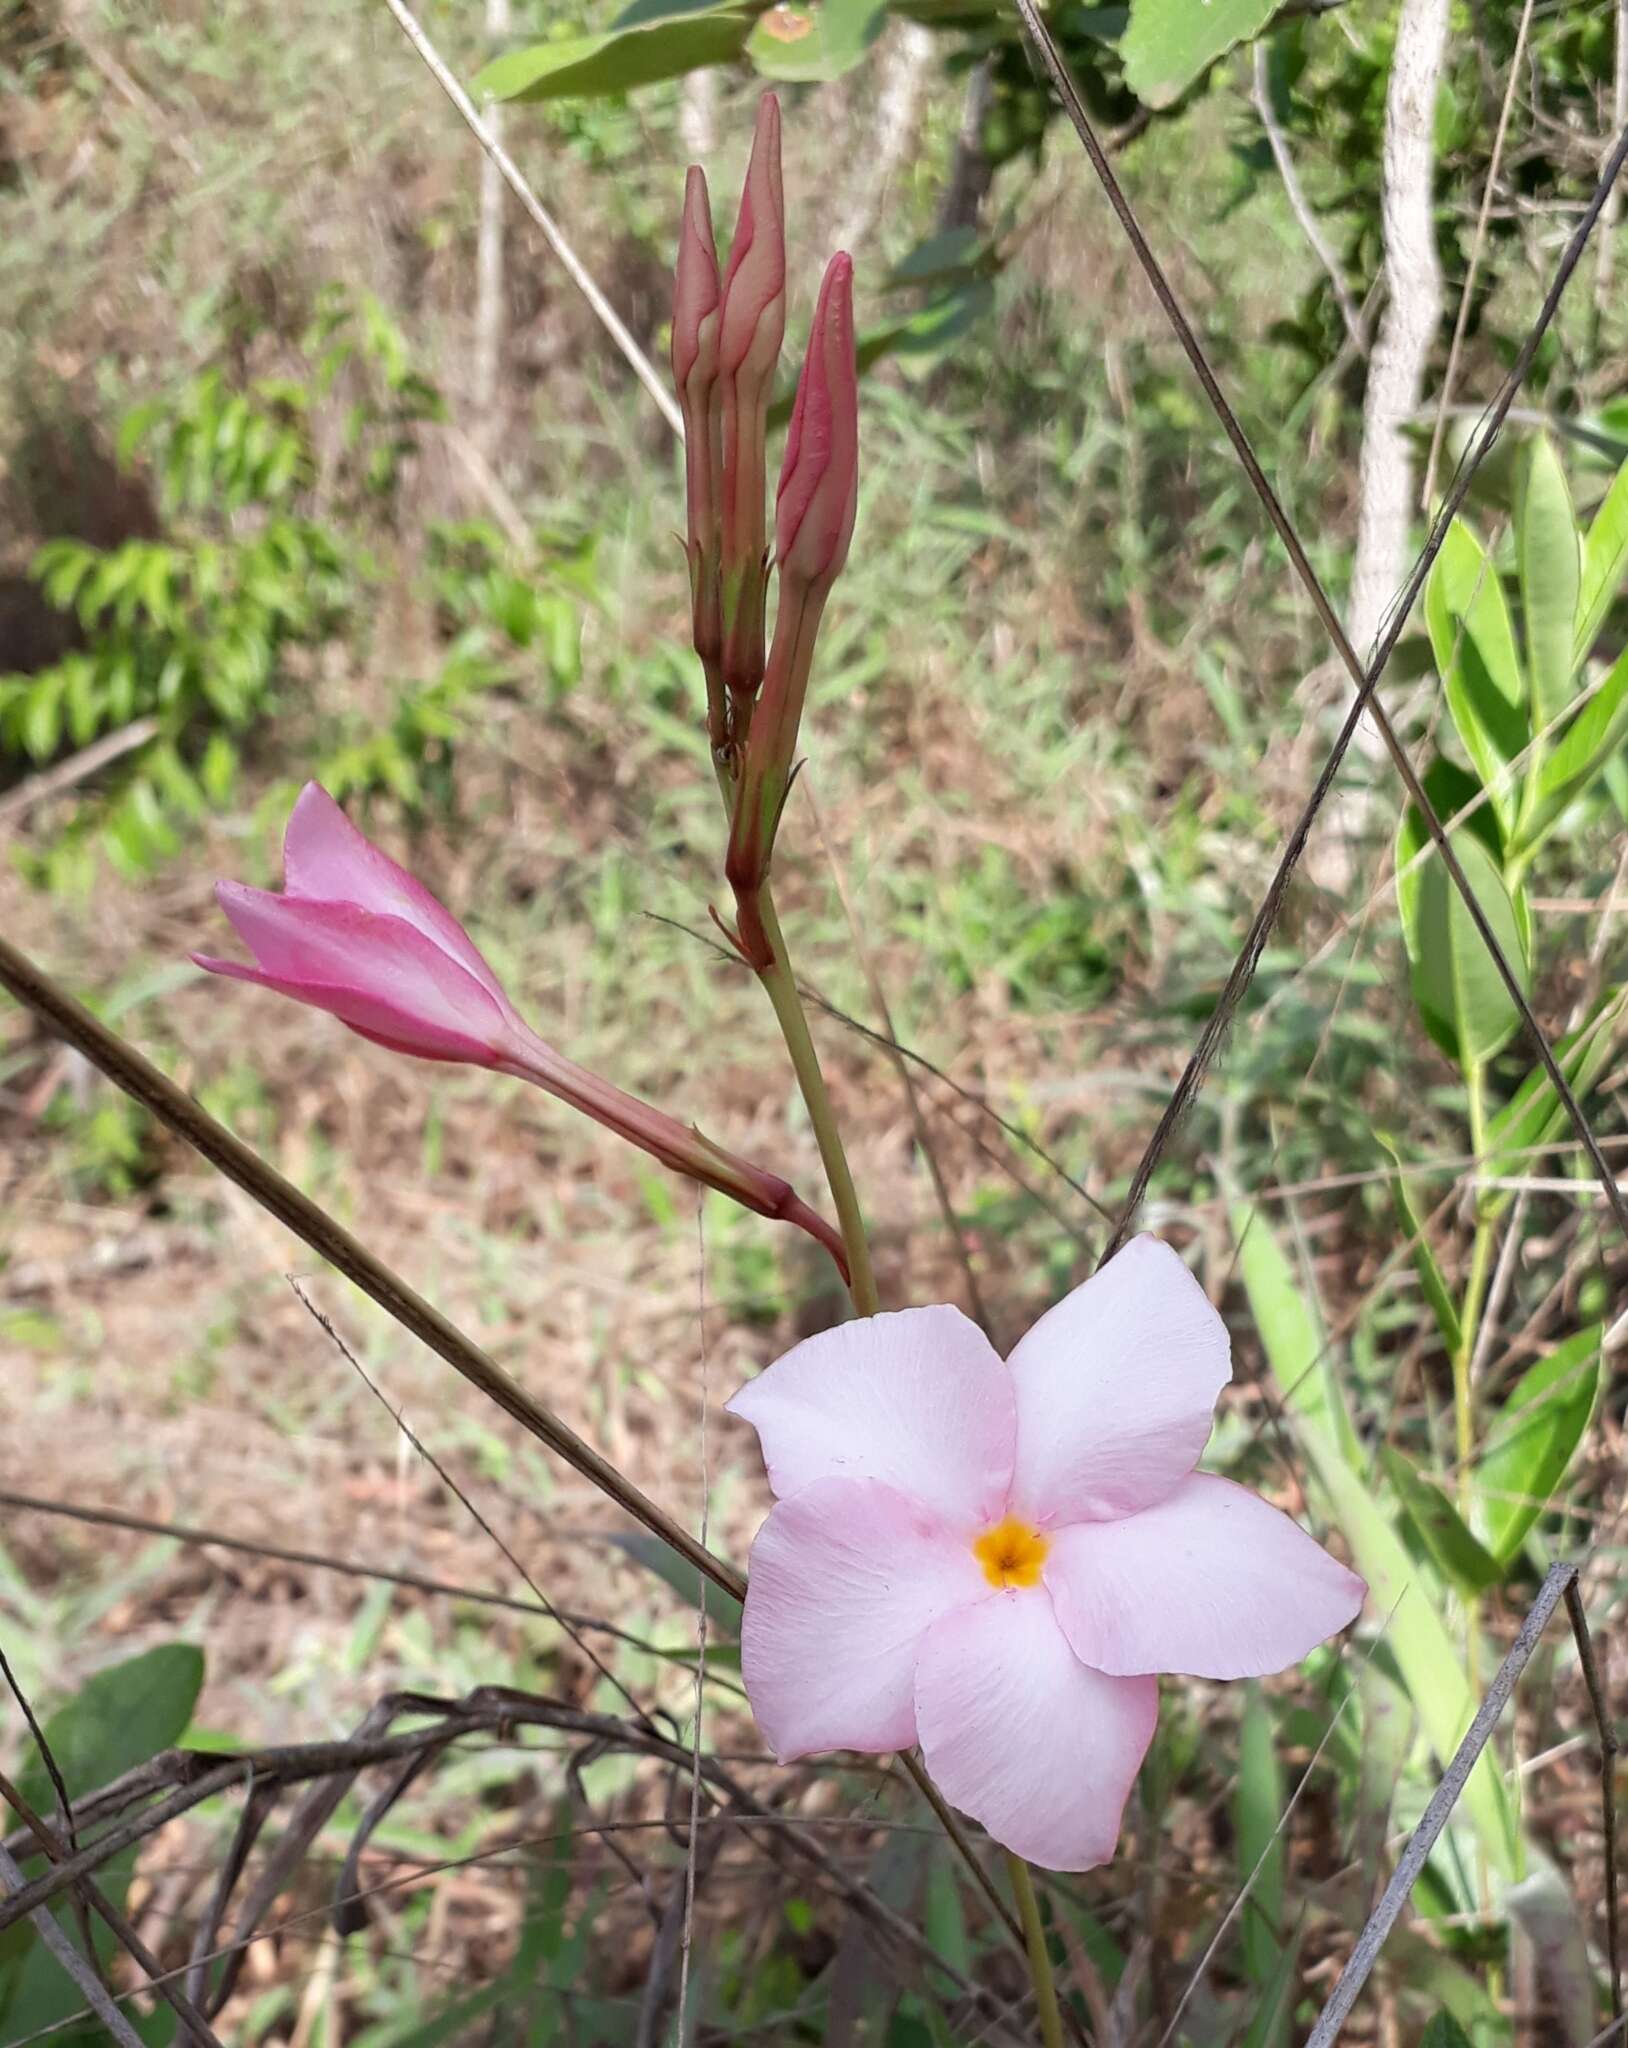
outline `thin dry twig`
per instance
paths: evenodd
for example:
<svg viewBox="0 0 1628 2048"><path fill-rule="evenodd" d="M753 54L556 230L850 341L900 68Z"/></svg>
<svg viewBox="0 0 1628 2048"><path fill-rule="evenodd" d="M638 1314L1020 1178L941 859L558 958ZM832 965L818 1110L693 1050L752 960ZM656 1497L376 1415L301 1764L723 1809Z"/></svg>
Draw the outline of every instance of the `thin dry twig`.
<svg viewBox="0 0 1628 2048"><path fill-rule="evenodd" d="M30 958L0 936L0 986L201 1155L524 1428L720 1588L738 1598L744 1593L744 1576L702 1546L563 1421L531 1397L497 1362L331 1216L196 1102L131 1045L94 1016Z"/></svg>
<svg viewBox="0 0 1628 2048"><path fill-rule="evenodd" d="M1492 1681L1466 1735L1447 1768L1378 1903L1365 1924L1350 1957L1309 2038L1306 2048L1332 2048L1413 1888L1448 1821L1474 1767L1496 1727L1517 1680L1537 1646L1549 1620L1578 1575L1576 1565L1563 1561L1551 1567L1528 1615Z"/></svg>
<svg viewBox="0 0 1628 2048"><path fill-rule="evenodd" d="M1136 256L1321 622L1357 688L1332 750L1284 848L1275 874L1213 1012L1137 1167L1120 1219L1101 1257L1105 1263L1123 1244L1163 1151L1192 1101L1253 976L1299 860L1364 711L1371 715L1465 909L1496 969L1527 1036L1588 1156L1625 1240L1628 1236L1628 1196L1620 1189L1430 800L1375 691L1445 536L1527 373L1628 153L1628 127L1619 138L1599 185L1568 242L1541 308L1450 487L1433 529L1394 605L1365 670L1137 220L1091 125L1081 95L1033 0L1016 0L1023 23L1053 82Z"/></svg>
<svg viewBox="0 0 1628 2048"><path fill-rule="evenodd" d="M39 1906L29 1916L43 1945L58 1961L86 2001L89 2010L104 2025L119 2048L143 2048L143 2044L109 1992L48 1910ZM0 1846L0 1885L10 1888L13 1899L25 1888L22 1871L6 1850Z"/></svg>
<svg viewBox="0 0 1628 2048"><path fill-rule="evenodd" d="M1599 1747L1605 1896L1608 1952L1613 2020L1623 2020L1622 1974L1615 1790L1615 1767L1620 1745L1597 1664L1577 1574L1565 1584L1566 1605L1597 1730Z"/></svg>
<svg viewBox="0 0 1628 2048"><path fill-rule="evenodd" d="M549 246L654 401L678 441L683 442L683 417L674 399L648 357L575 252L551 214L544 207L403 0L383 0L404 35L544 237Z"/></svg>
<svg viewBox="0 0 1628 2048"><path fill-rule="evenodd" d="M1266 37L1261 35L1253 44L1253 99L1292 212L1310 249L1329 280L1351 344L1359 354L1367 354L1368 336L1360 312L1352 298L1338 257L1324 234L1302 186L1272 100Z"/></svg>
<svg viewBox="0 0 1628 2048"><path fill-rule="evenodd" d="M1521 63L1533 10L1533 0L1524 0L1505 92L1500 109L1466 271L1435 414L1422 491L1422 503L1427 512L1434 490L1434 481L1462 343L1473 301L1474 289L1483 252L1489 216L1497 184L1510 115L1514 103ZM1602 249L1610 243L1609 225L1602 216Z"/></svg>

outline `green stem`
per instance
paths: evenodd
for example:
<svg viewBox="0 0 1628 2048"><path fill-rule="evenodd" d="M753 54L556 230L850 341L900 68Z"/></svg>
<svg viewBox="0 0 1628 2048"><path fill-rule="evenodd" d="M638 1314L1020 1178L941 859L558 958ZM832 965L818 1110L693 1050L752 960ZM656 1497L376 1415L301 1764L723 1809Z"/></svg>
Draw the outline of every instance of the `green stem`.
<svg viewBox="0 0 1628 2048"><path fill-rule="evenodd" d="M1460 1340L1453 1357L1453 1375L1458 1504L1461 1517L1469 1524L1473 1500L1473 1471L1475 1455L1475 1422L1471 1371L1481 1314L1490 1277L1495 1240L1495 1224L1481 1213L1482 1200L1478 1193L1474 1202L1476 1220L1468 1278L1460 1312ZM1471 1060L1465 1065L1473 1171L1478 1172L1485 1150L1485 1112L1484 1071L1480 1060ZM1479 1598L1472 1592L1464 1593L1466 1665L1471 1687L1479 1691Z"/></svg>
<svg viewBox="0 0 1628 2048"><path fill-rule="evenodd" d="M1051 1962L1046 1945L1037 1896L1028 1864L1016 1855L1008 1853L1006 1861L1022 1924L1037 2007L1037 2016L1044 2048L1064 2048L1064 2034Z"/></svg>
<svg viewBox="0 0 1628 2048"><path fill-rule="evenodd" d="M849 1266L850 1291L856 1312L863 1317L877 1314L880 1304L860 1206L836 1119L768 886L764 883L759 895L759 913L773 955L769 965L760 971L760 978L774 1009L817 1140Z"/></svg>

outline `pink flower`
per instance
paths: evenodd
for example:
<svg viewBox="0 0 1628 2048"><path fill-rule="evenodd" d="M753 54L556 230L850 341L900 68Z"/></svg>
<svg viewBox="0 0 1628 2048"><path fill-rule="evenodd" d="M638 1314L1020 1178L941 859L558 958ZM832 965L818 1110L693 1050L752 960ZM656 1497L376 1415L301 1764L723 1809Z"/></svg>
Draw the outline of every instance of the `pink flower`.
<svg viewBox="0 0 1628 2048"><path fill-rule="evenodd" d="M366 1039L419 1058L480 1064L527 1080L575 1107L680 1173L721 1190L757 1213L794 1222L824 1245L847 1276L840 1238L780 1177L722 1150L699 1133L560 1055L524 1024L490 966L454 917L416 880L357 830L323 788L310 782L297 800L284 839L285 889L279 894L228 881L216 883L217 900L255 959L253 966L195 953L190 957L208 971L252 982L329 1012Z"/></svg>
<svg viewBox="0 0 1628 2048"><path fill-rule="evenodd" d="M1125 1801L1155 1728L1159 1671L1227 1679L1284 1669L1355 1617L1367 1589L1283 1514L1232 1481L1194 1471L1230 1368L1226 1328L1175 1252L1144 1235L1041 1319L1004 1364L978 1329L951 1306L924 1307L843 1325L798 1345L727 1404L757 1429L776 1502L752 1549L742 1640L744 1678L761 1731L782 1762L819 1750L897 1751L918 1743L940 1790L1009 1850L1045 1868L1085 1870L1112 1857Z"/></svg>

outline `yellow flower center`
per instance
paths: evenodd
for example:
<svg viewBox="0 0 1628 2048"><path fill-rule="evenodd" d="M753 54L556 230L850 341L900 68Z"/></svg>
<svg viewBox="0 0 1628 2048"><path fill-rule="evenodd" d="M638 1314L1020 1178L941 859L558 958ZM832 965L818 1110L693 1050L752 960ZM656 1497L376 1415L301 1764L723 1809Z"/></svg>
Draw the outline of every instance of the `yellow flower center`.
<svg viewBox="0 0 1628 2048"><path fill-rule="evenodd" d="M1009 1515L979 1537L972 1548L991 1585L998 1587L1032 1587L1038 1583L1050 1547L1047 1539L1030 1525Z"/></svg>

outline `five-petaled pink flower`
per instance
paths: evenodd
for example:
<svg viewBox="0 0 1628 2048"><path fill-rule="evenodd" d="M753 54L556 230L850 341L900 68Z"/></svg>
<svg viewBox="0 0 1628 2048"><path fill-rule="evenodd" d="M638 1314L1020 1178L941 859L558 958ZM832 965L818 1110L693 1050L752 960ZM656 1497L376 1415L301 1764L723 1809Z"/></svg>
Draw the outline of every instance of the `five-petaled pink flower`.
<svg viewBox="0 0 1628 2048"><path fill-rule="evenodd" d="M290 816L284 839L285 888L280 894L225 880L216 885L217 900L256 961L251 966L194 952L192 959L211 972L259 984L334 1015L358 1034L398 1052L432 1060L477 1064L525 1079L573 1106L681 1174L722 1191L755 1213L792 1222L825 1246L846 1278L846 1260L839 1235L781 1177L726 1151L696 1131L561 1055L525 1024L490 966L461 925L426 888L354 827L328 793L314 782L305 786Z"/></svg>
<svg viewBox="0 0 1628 2048"><path fill-rule="evenodd" d="M918 1744L944 1795L1011 1851L1049 1869L1086 1870L1113 1856L1124 1803L1155 1729L1158 1672L1227 1679L1282 1670L1356 1617L1366 1587L1283 1514L1238 1484L1195 1470L1230 1363L1226 1327L1173 1249L1144 1235L1043 1317L1003 1363L979 1330L951 1306L924 1307L848 1323L799 1344L727 1404L758 1431L776 1503L752 1547L742 1641L744 1677L759 1727L782 1762L819 1750L895 1751Z"/></svg>

